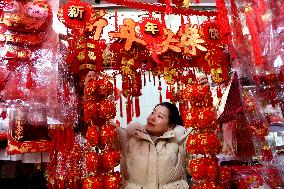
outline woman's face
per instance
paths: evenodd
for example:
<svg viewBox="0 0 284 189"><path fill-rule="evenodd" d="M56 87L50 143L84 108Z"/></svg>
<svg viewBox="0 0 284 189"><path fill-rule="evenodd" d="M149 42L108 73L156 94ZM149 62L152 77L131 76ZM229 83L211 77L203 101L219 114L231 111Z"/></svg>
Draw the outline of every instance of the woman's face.
<svg viewBox="0 0 284 189"><path fill-rule="evenodd" d="M150 135L159 136L163 135L164 133L172 128L169 122L169 110L164 106L157 106L149 116L148 115L146 129L147 131Z"/></svg>

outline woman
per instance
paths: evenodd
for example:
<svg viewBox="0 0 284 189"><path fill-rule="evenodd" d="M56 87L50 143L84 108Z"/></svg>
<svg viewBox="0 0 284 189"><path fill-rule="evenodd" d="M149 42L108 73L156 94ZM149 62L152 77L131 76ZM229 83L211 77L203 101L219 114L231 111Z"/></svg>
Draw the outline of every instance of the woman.
<svg viewBox="0 0 284 189"><path fill-rule="evenodd" d="M185 150L184 146L185 140L189 133L182 125L182 121L176 106L168 102L164 102L157 105L147 119L147 123L145 126L137 125L130 125L127 129L118 128L119 134L119 142L122 156L121 161L121 171L123 178L123 189L188 189L188 184L186 180Z"/></svg>

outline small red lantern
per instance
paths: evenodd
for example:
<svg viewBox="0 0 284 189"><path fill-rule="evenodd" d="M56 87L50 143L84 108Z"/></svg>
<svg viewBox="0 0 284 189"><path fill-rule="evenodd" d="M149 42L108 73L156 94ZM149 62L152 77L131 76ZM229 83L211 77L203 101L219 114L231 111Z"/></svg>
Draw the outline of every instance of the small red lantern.
<svg viewBox="0 0 284 189"><path fill-rule="evenodd" d="M198 137L199 151L200 149L201 154L218 154L220 150L220 142L218 137L219 136L213 133L205 133L203 134L199 134Z"/></svg>
<svg viewBox="0 0 284 189"><path fill-rule="evenodd" d="M98 82L99 88L98 86L98 91L97 91L99 96L102 98L106 98L110 95L113 94L113 85L107 78L102 78L104 79L100 79Z"/></svg>
<svg viewBox="0 0 284 189"><path fill-rule="evenodd" d="M116 127L111 124L107 123L108 124L103 125L100 131L100 144L104 145L109 144L113 144L116 138L117 134Z"/></svg>
<svg viewBox="0 0 284 189"><path fill-rule="evenodd" d="M122 177L121 179L121 174L118 172L110 172L112 173L108 173L104 175L104 187L102 188L109 189L119 189L121 187Z"/></svg>
<svg viewBox="0 0 284 189"><path fill-rule="evenodd" d="M115 103L110 100L106 99L108 100L101 101L99 108L99 114L100 118L102 118L106 120L113 119L115 118L116 114L116 108Z"/></svg>
<svg viewBox="0 0 284 189"><path fill-rule="evenodd" d="M202 159L194 159L190 161L190 171L191 175L194 180L199 180L203 179L206 175L206 165L204 160Z"/></svg>
<svg viewBox="0 0 284 189"><path fill-rule="evenodd" d="M103 187L103 177L101 175L97 175L93 177L84 178L82 182L82 189L102 189Z"/></svg>
<svg viewBox="0 0 284 189"><path fill-rule="evenodd" d="M107 151L103 153L101 159L102 157L102 166L105 171L108 172L112 170L117 166L119 165L120 161L120 151L118 150L110 150L112 151Z"/></svg>
<svg viewBox="0 0 284 189"><path fill-rule="evenodd" d="M99 161L99 157L97 153L95 152L87 152L86 155L86 165L88 173L93 173L93 174L97 173L98 169Z"/></svg>
<svg viewBox="0 0 284 189"><path fill-rule="evenodd" d="M85 103L84 108L84 121L87 123L89 123L93 121L98 119L99 115L98 108L99 107L97 103L90 102L86 102L88 103Z"/></svg>
<svg viewBox="0 0 284 189"><path fill-rule="evenodd" d="M67 27L73 29L75 29L86 26L86 23L90 20L91 16L94 12L94 10L92 6L91 6L86 2L75 1L71 1L66 4L64 4L62 8L60 8L57 15L60 21Z"/></svg>
<svg viewBox="0 0 284 189"><path fill-rule="evenodd" d="M94 100L95 102L98 94L98 92L99 84L97 80L95 79L93 80L88 82L87 86L84 91L84 94L87 101L92 101Z"/></svg>
<svg viewBox="0 0 284 189"><path fill-rule="evenodd" d="M190 128L188 127L192 127L194 129L199 129L197 130L209 128L215 129L217 125L214 121L216 120L216 111L214 107L205 107L203 108L191 108L191 109L187 111L187 115L185 119L185 127Z"/></svg>
<svg viewBox="0 0 284 189"><path fill-rule="evenodd" d="M99 132L97 130L96 126L92 126L88 127L88 128L86 136L88 144L92 147L96 146L98 144L99 136Z"/></svg>
<svg viewBox="0 0 284 189"><path fill-rule="evenodd" d="M194 134L190 134L188 137L188 138L186 146L187 152L191 154L198 154L199 152L198 146L197 139L198 134L192 133Z"/></svg>

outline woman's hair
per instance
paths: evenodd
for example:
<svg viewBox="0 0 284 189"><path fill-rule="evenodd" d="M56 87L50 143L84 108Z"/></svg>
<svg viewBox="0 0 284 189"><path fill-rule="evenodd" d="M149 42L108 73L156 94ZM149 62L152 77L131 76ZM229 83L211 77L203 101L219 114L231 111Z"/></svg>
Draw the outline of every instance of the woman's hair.
<svg viewBox="0 0 284 189"><path fill-rule="evenodd" d="M163 102L158 104L154 107L156 108L158 106L162 106L166 107L169 111L169 120L170 124L176 125L180 125L183 126L183 122L181 116L180 116L178 108L173 104L169 102Z"/></svg>

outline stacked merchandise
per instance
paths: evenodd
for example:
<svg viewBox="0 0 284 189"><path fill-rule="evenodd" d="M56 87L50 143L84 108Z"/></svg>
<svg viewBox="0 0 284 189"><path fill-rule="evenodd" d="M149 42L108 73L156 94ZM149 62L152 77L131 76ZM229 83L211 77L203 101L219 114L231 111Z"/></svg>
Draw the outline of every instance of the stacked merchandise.
<svg viewBox="0 0 284 189"><path fill-rule="evenodd" d="M237 135L241 133L247 133L244 141L251 141L249 146L252 150L251 153L245 152L241 154L236 153L237 157L249 162L248 167L233 167L233 179L236 185L240 188L260 187L273 188L281 187L281 172L283 175L283 168L277 157L274 142L269 141L267 136L272 127L277 126L277 130L279 134L283 131L283 115L281 108L283 105L283 19L284 15L282 2L278 0L257 0L253 1L243 0L239 1L231 0L227 1L217 0L216 3L218 11L218 15L219 23L226 23L226 27L223 27L223 32L227 34L227 38L230 43L229 49L233 68L241 79L242 109L238 112L238 116L233 116L231 120L226 120L226 122L236 123L237 131ZM255 156L260 166L254 166L251 163ZM238 142L236 152L241 146ZM227 17L219 17L227 13ZM238 133L239 128L244 128Z"/></svg>

